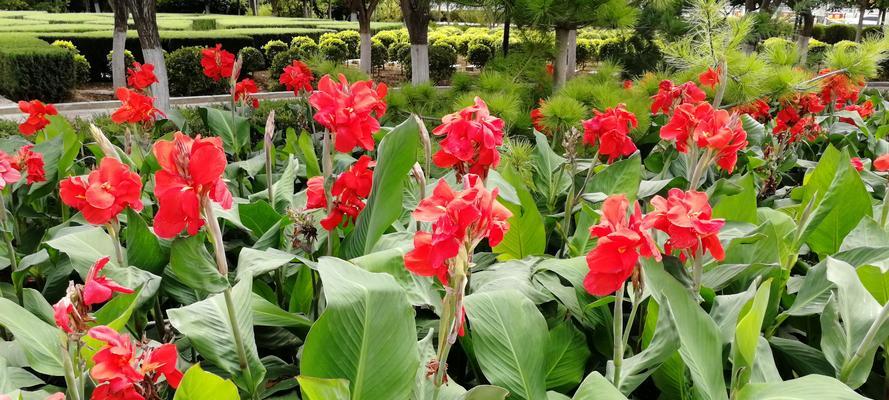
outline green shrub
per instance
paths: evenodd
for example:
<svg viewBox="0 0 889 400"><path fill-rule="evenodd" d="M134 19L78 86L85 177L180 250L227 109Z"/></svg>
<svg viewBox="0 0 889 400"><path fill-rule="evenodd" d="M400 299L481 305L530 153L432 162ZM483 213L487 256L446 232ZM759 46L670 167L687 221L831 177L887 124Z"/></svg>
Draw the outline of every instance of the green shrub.
<svg viewBox="0 0 889 400"><path fill-rule="evenodd" d="M342 62L349 59L350 53L348 46L344 41L336 38L330 38L321 42L319 50L321 55L328 60L338 62Z"/></svg>
<svg viewBox="0 0 889 400"><path fill-rule="evenodd" d="M398 31L394 30L380 32L373 36L373 38L379 41L386 49L388 51L392 44L401 41Z"/></svg>
<svg viewBox="0 0 889 400"><path fill-rule="evenodd" d="M875 38L879 38L883 37L883 31L881 26L868 26L863 29L862 37L867 38L871 37Z"/></svg>
<svg viewBox="0 0 889 400"><path fill-rule="evenodd" d="M468 50L467 59L470 63L479 67L482 67L487 64L489 60L493 57L493 50L489 47L481 43L475 43L470 46Z"/></svg>
<svg viewBox="0 0 889 400"><path fill-rule="evenodd" d="M242 72L252 73L258 71L264 70L266 66L266 61L261 51L253 47L245 47L240 50L239 55L243 58Z"/></svg>
<svg viewBox="0 0 889 400"><path fill-rule="evenodd" d="M372 39L371 48L371 60L373 68L380 68L384 66L388 59L388 52L386 47L380 41L376 39Z"/></svg>
<svg viewBox="0 0 889 400"><path fill-rule="evenodd" d="M360 46L360 36L358 32L353 30L349 30L337 33L336 37L346 43L348 47L349 52L349 56L348 58L352 59L359 58Z"/></svg>
<svg viewBox="0 0 889 400"><path fill-rule="evenodd" d="M319 47L317 43L311 38L303 36L297 36L292 39L291 44L291 48L298 50L301 58L306 59L314 57L319 53Z"/></svg>
<svg viewBox="0 0 889 400"><path fill-rule="evenodd" d="M268 68L271 80L270 84L274 87L279 87L278 80L281 73L286 66L291 65L293 60L304 60L299 49L291 49L278 53L271 61Z"/></svg>
<svg viewBox="0 0 889 400"><path fill-rule="evenodd" d="M289 46L284 42L280 40L271 40L261 47L263 51L267 60L273 60L277 54L278 54L289 49Z"/></svg>
<svg viewBox="0 0 889 400"><path fill-rule="evenodd" d="M855 26L840 24L833 25L830 25L825 28L824 37L823 39L818 39L827 43L832 44L845 40L854 41L856 34L856 28Z"/></svg>
<svg viewBox="0 0 889 400"><path fill-rule="evenodd" d="M78 85L84 84L90 82L90 76L91 66L87 59L83 55L79 54L73 55L73 60L75 67L75 80Z"/></svg>
<svg viewBox="0 0 889 400"><path fill-rule="evenodd" d="M217 22L215 18L197 18L192 20L191 29L199 31L204 31L213 30L217 29Z"/></svg>
<svg viewBox="0 0 889 400"><path fill-rule="evenodd" d="M305 36L296 36L291 39L290 44L289 43L290 48L301 48L305 44L311 43L312 44L316 44L315 40L309 37Z"/></svg>
<svg viewBox="0 0 889 400"><path fill-rule="evenodd" d="M813 38L823 42L824 41L826 28L824 25L817 24L813 26L812 36Z"/></svg>
<svg viewBox="0 0 889 400"><path fill-rule="evenodd" d="M64 40L56 40L51 43L51 45L57 47L65 49L69 51L74 54L80 54L80 52L73 42Z"/></svg>
<svg viewBox="0 0 889 400"><path fill-rule="evenodd" d="M454 72L457 59L457 52L451 45L437 43L429 46L429 61L430 77L433 82L437 82L449 79Z"/></svg>
<svg viewBox="0 0 889 400"><path fill-rule="evenodd" d="M321 59L319 56L310 60L305 60L307 64L313 72L316 78L318 78L324 75L329 75L336 78L339 74L343 74L349 82L353 82L363 80L369 80L368 76L358 69L331 61Z"/></svg>
<svg viewBox="0 0 889 400"><path fill-rule="evenodd" d="M47 42L25 35L3 35L0 39L0 94L14 101L21 100L40 99L47 102L58 102L67 99L75 85L75 71L74 60L69 51L58 47L50 46Z"/></svg>
<svg viewBox="0 0 889 400"><path fill-rule="evenodd" d="M168 74L170 94L176 96L186 96L214 94L223 92L226 84L225 81L215 82L203 74L203 69L200 63L202 56L201 52L202 47L193 46L181 48L169 53L166 58L166 65Z"/></svg>
<svg viewBox="0 0 889 400"><path fill-rule="evenodd" d="M410 44L405 42L395 42L389 47L388 52L388 59L402 63L403 67L405 57L409 57L410 53Z"/></svg>
<svg viewBox="0 0 889 400"><path fill-rule="evenodd" d="M595 40L591 39L577 39L576 56L576 60L578 64L583 65L594 60L598 56L597 49L597 44Z"/></svg>

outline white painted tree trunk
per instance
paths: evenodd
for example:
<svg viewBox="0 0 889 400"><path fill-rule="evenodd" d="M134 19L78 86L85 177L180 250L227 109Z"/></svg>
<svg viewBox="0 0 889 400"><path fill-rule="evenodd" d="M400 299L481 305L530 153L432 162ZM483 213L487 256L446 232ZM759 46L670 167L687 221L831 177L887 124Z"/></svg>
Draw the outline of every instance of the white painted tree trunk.
<svg viewBox="0 0 889 400"><path fill-rule="evenodd" d="M371 52L371 34L368 29L368 31L359 32L360 38L360 70L366 74L370 74L372 69Z"/></svg>
<svg viewBox="0 0 889 400"><path fill-rule="evenodd" d="M115 89L119 87L126 87L126 79L125 72L126 68L125 61L125 45L127 32L115 30L113 34L113 41L112 66L111 64L113 85Z"/></svg>
<svg viewBox="0 0 889 400"><path fill-rule="evenodd" d="M807 61L807 56L810 39L810 37L806 36L800 35L797 42L798 46L799 56L799 60L798 64L801 66L805 66Z"/></svg>
<svg viewBox="0 0 889 400"><path fill-rule="evenodd" d="M554 62L554 83L556 87L560 87L564 85L567 80L573 76L576 69L576 29L556 29L556 37L558 49L556 58Z"/></svg>
<svg viewBox="0 0 889 400"><path fill-rule="evenodd" d="M428 44L411 44L411 79L413 84L422 84L430 81L429 63Z"/></svg>
<svg viewBox="0 0 889 400"><path fill-rule="evenodd" d="M143 49L143 53L145 62L155 65L154 73L157 78L158 82L151 86L151 92L155 99L155 107L167 114L170 110L170 98L168 82L168 77L162 48L155 48L153 49Z"/></svg>

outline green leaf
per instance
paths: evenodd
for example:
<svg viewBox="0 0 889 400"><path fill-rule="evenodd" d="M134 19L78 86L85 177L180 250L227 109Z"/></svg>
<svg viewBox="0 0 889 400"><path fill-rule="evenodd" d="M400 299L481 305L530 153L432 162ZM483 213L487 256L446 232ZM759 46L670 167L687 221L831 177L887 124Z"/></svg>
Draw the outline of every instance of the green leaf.
<svg viewBox="0 0 889 400"><path fill-rule="evenodd" d="M729 221L747 222L753 224L758 223L757 214L757 192L754 186L753 174L747 174L742 177L737 182L743 189L740 193L732 195L720 197L713 209L713 218L723 218Z"/></svg>
<svg viewBox="0 0 889 400"><path fill-rule="evenodd" d="M232 304L238 331L245 348L248 368L242 372L239 362L233 326L229 317L224 293L214 295L202 301L186 306L168 310L170 323L189 340L196 350L207 360L233 376L237 385L248 393L257 393L265 375L266 371L258 356L253 328L252 297L252 280L246 279L236 284L231 291Z"/></svg>
<svg viewBox="0 0 889 400"><path fill-rule="evenodd" d="M295 182L299 168L299 159L291 155L286 166L281 175L276 178L273 184L274 200L274 208L278 213L283 213L290 208L294 208L293 202L294 198ZM268 200L268 193L265 189L249 196L249 200L252 202L262 199ZM252 232L257 236L261 235L264 232Z"/></svg>
<svg viewBox="0 0 889 400"><path fill-rule="evenodd" d="M210 293L218 293L229 287L227 279L220 274L214 261L204 244L204 233L192 236L181 237L174 240L171 246L170 263L169 273L177 280L191 288Z"/></svg>
<svg viewBox="0 0 889 400"><path fill-rule="evenodd" d="M576 387L582 380L590 354L584 334L575 327L571 321L565 321L550 330L546 350L546 386L548 390L553 389L562 392L566 392Z"/></svg>
<svg viewBox="0 0 889 400"><path fill-rule="evenodd" d="M722 344L718 327L715 323L691 296L689 291L660 265L644 261L647 286L651 289L652 295L662 307L668 308L678 332L680 344L679 352L690 371L696 387L703 398L712 400L728 398L722 371Z"/></svg>
<svg viewBox="0 0 889 400"><path fill-rule="evenodd" d="M238 204L237 208L241 223L248 229L249 229L255 238L259 238L264 233L270 229L277 223L285 218L280 214L265 200L258 200L251 203Z"/></svg>
<svg viewBox="0 0 889 400"><path fill-rule="evenodd" d="M288 312L273 304L258 294L254 293L251 297L251 305L253 312L253 325L260 326L289 327L305 328L306 332L313 322L303 315Z"/></svg>
<svg viewBox="0 0 889 400"><path fill-rule="evenodd" d="M520 201L519 205L503 203L513 214L508 220L510 227L499 244L493 248L494 252L499 254L498 258L502 261L513 259L523 259L531 255L536 255L545 253L546 235L542 216L538 210L535 200L516 172L510 169L504 169L502 173L504 179L514 187Z"/></svg>
<svg viewBox="0 0 889 400"><path fill-rule="evenodd" d="M741 114L742 127L747 134L747 139L751 146L754 145L762 145L765 138L766 138L765 129L763 125L747 114Z"/></svg>
<svg viewBox="0 0 889 400"><path fill-rule="evenodd" d="M103 257L115 254L114 245L111 237L101 227L87 226L80 227L69 227L60 229L53 238L44 243L68 255L75 269L81 277L86 277L88 270L98 260ZM115 257L111 257L108 267L120 267L116 262Z"/></svg>
<svg viewBox="0 0 889 400"><path fill-rule="evenodd" d="M146 222L140 215L129 208L126 209L127 220L126 234L127 252L127 260L130 264L150 272L156 275L162 274L164 267L169 263L169 250L161 245L159 240L155 234L150 230Z"/></svg>
<svg viewBox="0 0 889 400"><path fill-rule="evenodd" d="M797 376L803 376L813 374L817 374L831 376L835 374L834 368L825 358L823 353L819 350L809 346L797 340L791 339L787 339L775 336L769 339L770 344L784 364L795 370Z"/></svg>
<svg viewBox="0 0 889 400"><path fill-rule="evenodd" d="M620 392L630 394L649 377L654 372L664 372L667 363L675 362L681 365L681 360L673 361L673 356L680 346L677 330L670 315L670 310L649 299L645 324L646 338L651 338L645 349L629 358L623 360L621 378L617 385ZM613 381L614 366L613 361L609 361L606 374ZM685 374L684 366L682 366L682 374Z"/></svg>
<svg viewBox="0 0 889 400"><path fill-rule="evenodd" d="M630 202L635 201L642 179L642 171L641 156L637 153L628 158L621 160L609 165L605 168L594 175L586 189L586 193L602 193L606 195L619 194L624 194Z"/></svg>
<svg viewBox="0 0 889 400"><path fill-rule="evenodd" d="M95 321L96 325L105 325L119 332L124 329L132 314L138 305L139 291L135 293L115 296L94 314ZM84 345L81 350L82 358L87 361L87 366L92 366L93 362L92 358L105 343L89 336L83 336Z"/></svg>
<svg viewBox="0 0 889 400"><path fill-rule="evenodd" d="M195 364L186 371L174 396L174 400L240 400L237 388L230 380L224 379L209 372L204 371L199 364Z"/></svg>
<svg viewBox="0 0 889 400"><path fill-rule="evenodd" d="M246 247L243 247L239 256L237 268L237 280L255 277L275 270L291 262L294 258L293 254L288 253L272 248L264 250L258 250Z"/></svg>
<svg viewBox="0 0 889 400"><path fill-rule="evenodd" d="M502 400L506 399L510 392L505 389L497 386L487 385L481 385L474 387L458 398L457 400Z"/></svg>
<svg viewBox="0 0 889 400"><path fill-rule="evenodd" d="M750 304L748 309L739 316L734 340L732 346L733 376L737 376L738 380L734 387L740 388L747 384L754 364L763 321L768 306L771 286L771 278L760 286Z"/></svg>
<svg viewBox="0 0 889 400"><path fill-rule="evenodd" d="M306 179L316 176L320 176L322 174L319 166L319 162L315 152L314 144L311 137L307 132L303 131L300 134L297 142L306 164ZM289 135L292 128L288 128L288 135Z"/></svg>
<svg viewBox="0 0 889 400"><path fill-rule="evenodd" d="M820 375L809 375L802 377L778 383L750 384L740 391L735 398L739 400L809 400L813 399L826 400L865 400L866 398L856 393L851 389L836 379Z"/></svg>
<svg viewBox="0 0 889 400"><path fill-rule="evenodd" d="M403 188L409 172L416 161L419 138L419 128L414 118L408 118L386 135L380 143L377 152L377 164L373 173L373 184L366 206L356 221L354 230L343 244L342 248L345 258L353 258L370 253L382 235L402 214Z"/></svg>
<svg viewBox="0 0 889 400"><path fill-rule="evenodd" d="M42 385L44 382L26 370L19 367L9 366L6 359L0 356L0 393L4 393L7 394L19 389L40 385Z"/></svg>
<svg viewBox="0 0 889 400"><path fill-rule="evenodd" d="M64 338L61 330L54 326L48 324L8 299L0 297L0 324L8 330L15 338L16 343L20 344L31 368L40 373L53 376L64 376L62 358L62 346Z"/></svg>
<svg viewBox="0 0 889 400"><path fill-rule="evenodd" d="M488 381L509 390L512 396L517 399L533 400L546 398L546 361L543 351L529 351L529 349L544 349L547 343L548 335L545 319L533 303L520 293L511 289L481 293L475 293L465 298L465 307L470 326L473 348L480 367Z"/></svg>
<svg viewBox="0 0 889 400"><path fill-rule="evenodd" d="M300 389L302 393L302 398L306 400L349 400L350 396L349 381L344 379L329 379L317 378L301 375L296 378L300 385Z"/></svg>
<svg viewBox="0 0 889 400"><path fill-rule="evenodd" d="M575 400L586 400L590 399L603 400L624 400L628 399L597 371L593 371L585 378L572 399Z"/></svg>
<svg viewBox="0 0 889 400"><path fill-rule="evenodd" d="M243 149L249 146L250 134L249 119L235 115L233 120L233 115L230 111L207 107L199 108L199 112L203 121L210 132L217 136L221 137L226 151L232 154L240 154Z"/></svg>
<svg viewBox="0 0 889 400"><path fill-rule="evenodd" d="M857 274L863 285L867 290L877 301L881 305L885 305L889 299L889 271L884 271L879 267L866 265L856 269Z"/></svg>
<svg viewBox="0 0 889 400"><path fill-rule="evenodd" d="M312 327L306 338L300 365L302 374L318 378L345 379L349 381L352 400L393 399L408 398L412 392L415 374L419 364L414 317L414 312L403 291L390 275L367 272L345 261L335 258L325 257L320 259L318 266L328 307Z"/></svg>

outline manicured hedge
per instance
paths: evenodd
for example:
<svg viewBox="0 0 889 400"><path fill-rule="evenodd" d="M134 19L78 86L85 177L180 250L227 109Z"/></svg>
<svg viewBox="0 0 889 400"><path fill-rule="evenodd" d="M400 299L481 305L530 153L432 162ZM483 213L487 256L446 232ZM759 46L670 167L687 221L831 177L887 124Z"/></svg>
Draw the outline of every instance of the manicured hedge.
<svg viewBox="0 0 889 400"><path fill-rule="evenodd" d="M27 35L17 35L7 34L0 36L0 94L12 100L22 100L39 99L50 102L62 101L69 97L71 91L75 85L75 67L73 58L67 50L51 46L46 42Z"/></svg>

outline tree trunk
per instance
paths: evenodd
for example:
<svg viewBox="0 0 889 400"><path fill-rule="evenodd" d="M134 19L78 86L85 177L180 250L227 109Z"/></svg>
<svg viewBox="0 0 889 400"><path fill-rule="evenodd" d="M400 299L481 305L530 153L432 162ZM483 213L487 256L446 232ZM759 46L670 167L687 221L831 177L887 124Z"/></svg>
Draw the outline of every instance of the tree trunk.
<svg viewBox="0 0 889 400"><path fill-rule="evenodd" d="M861 42L863 32L864 16L867 8L867 0L860 0L859 9L859 15L857 27L856 34L855 42Z"/></svg>
<svg viewBox="0 0 889 400"><path fill-rule="evenodd" d="M799 66L805 66L807 59L807 55L809 42L813 32L814 20L814 16L811 10L804 10L799 13L802 19L802 26L798 40L799 62Z"/></svg>
<svg viewBox="0 0 889 400"><path fill-rule="evenodd" d="M133 15L143 53L144 62L154 65L154 72L158 82L151 86L151 92L155 98L155 106L164 113L169 113L170 105L168 80L163 51L160 41L156 17L156 0L128 0L128 5Z"/></svg>
<svg viewBox="0 0 889 400"><path fill-rule="evenodd" d="M251 9L251 12L253 16L257 16L258 14L258 2L255 0L248 0L249 5Z"/></svg>
<svg viewBox="0 0 889 400"><path fill-rule="evenodd" d="M372 36L370 30L370 22L369 18L361 18L359 25L360 47L360 62L359 67L361 71L369 75L372 69L372 63L371 56L372 52L371 45L371 40Z"/></svg>
<svg viewBox="0 0 889 400"><path fill-rule="evenodd" d="M755 12L759 4L756 0L745 0L745 13L749 14L750 13Z"/></svg>
<svg viewBox="0 0 889 400"><path fill-rule="evenodd" d="M576 69L576 29L556 28L556 37L558 48L556 59L554 62L554 82L556 87L560 87L564 85L568 79L572 77Z"/></svg>
<svg viewBox="0 0 889 400"><path fill-rule="evenodd" d="M111 65L113 86L115 88L126 86L126 80L125 73L126 67L125 62L125 47L127 31L128 13L126 0L113 0L114 25L112 53L112 61Z"/></svg>
<svg viewBox="0 0 889 400"><path fill-rule="evenodd" d="M407 28L411 45L411 79L413 84L420 84L428 82L430 77L429 68L428 43L428 26L431 18L430 11L430 0L401 0L400 4L405 23Z"/></svg>
<svg viewBox="0 0 889 400"><path fill-rule="evenodd" d="M511 20L511 14L509 10L506 10L504 16L503 36L502 41L502 53L504 57L508 55L509 49L510 32Z"/></svg>

